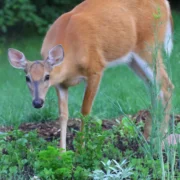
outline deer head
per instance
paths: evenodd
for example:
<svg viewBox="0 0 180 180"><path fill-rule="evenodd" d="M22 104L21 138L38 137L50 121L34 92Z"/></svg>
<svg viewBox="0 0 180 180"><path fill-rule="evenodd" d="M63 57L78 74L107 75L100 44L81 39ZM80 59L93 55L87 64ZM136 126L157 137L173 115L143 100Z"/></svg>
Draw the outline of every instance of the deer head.
<svg viewBox="0 0 180 180"><path fill-rule="evenodd" d="M63 62L64 56L64 51L62 45L58 45L49 50L47 59L45 60L37 60L32 62L27 60L24 54L21 52L15 49L10 48L8 51L8 55L10 63L14 68L23 69L25 73L25 77L26 81L31 93L32 97L32 103L35 108L42 108L44 104L46 93L47 95L48 90L51 85L51 73L54 67L61 64Z"/></svg>

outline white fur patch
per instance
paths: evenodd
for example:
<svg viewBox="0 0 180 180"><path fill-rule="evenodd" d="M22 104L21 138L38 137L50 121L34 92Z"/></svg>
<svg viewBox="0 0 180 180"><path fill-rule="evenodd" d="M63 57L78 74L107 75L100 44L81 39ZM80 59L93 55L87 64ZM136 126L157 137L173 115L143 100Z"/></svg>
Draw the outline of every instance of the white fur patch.
<svg viewBox="0 0 180 180"><path fill-rule="evenodd" d="M66 94L66 93L62 87L58 86L57 85L58 88L61 100L65 100L67 95Z"/></svg>
<svg viewBox="0 0 180 180"><path fill-rule="evenodd" d="M125 65L131 62L132 58L134 58L134 59L139 66L146 75L150 81L151 80L153 83L153 76L154 78L152 70L149 66L148 63L135 53L134 52L130 52L130 53L125 56L124 56L109 63L108 62L108 66L106 67L111 67L119 65L121 65L125 64Z"/></svg>
<svg viewBox="0 0 180 180"><path fill-rule="evenodd" d="M172 29L170 20L169 20L166 27L166 31L164 44L164 48L168 56L170 56L173 48L172 32Z"/></svg>
<svg viewBox="0 0 180 180"><path fill-rule="evenodd" d="M171 12L170 11L170 6L168 1L166 0L165 1L166 6L167 8L169 16Z"/></svg>
<svg viewBox="0 0 180 180"><path fill-rule="evenodd" d="M112 61L113 62L108 62L107 68L108 67L113 67L119 65L126 64L130 62L132 58L132 53L128 53L128 54L122 57Z"/></svg>
<svg viewBox="0 0 180 180"><path fill-rule="evenodd" d="M148 63L144 60L138 55L136 53L132 53L132 54L134 58L134 59L144 73L145 73L149 80L151 80L153 83L153 79L154 77L152 69L149 67Z"/></svg>
<svg viewBox="0 0 180 180"><path fill-rule="evenodd" d="M161 90L159 94L160 98L164 100L164 94L162 90Z"/></svg>
<svg viewBox="0 0 180 180"><path fill-rule="evenodd" d="M165 3L167 8L169 19L169 20L166 27L166 31L164 44L164 48L168 56L170 56L173 48L173 42L172 37L173 39L172 34L172 28L170 18L171 13L170 6L169 2L166 0L165 1Z"/></svg>

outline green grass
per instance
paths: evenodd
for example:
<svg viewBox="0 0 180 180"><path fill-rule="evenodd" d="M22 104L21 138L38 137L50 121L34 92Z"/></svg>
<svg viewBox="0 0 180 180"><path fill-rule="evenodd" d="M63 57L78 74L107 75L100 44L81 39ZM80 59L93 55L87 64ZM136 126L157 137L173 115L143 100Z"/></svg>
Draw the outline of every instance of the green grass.
<svg viewBox="0 0 180 180"><path fill-rule="evenodd" d="M56 94L53 88L48 93L45 106L42 110L35 110L32 106L31 96L25 82L25 77L23 71L12 68L9 63L7 57L7 49L11 47L23 51L28 59L33 60L40 59L40 50L43 38L44 37L38 36L26 37L16 38L0 45L0 121L0 125L18 125L23 122L47 120L56 119L58 116L58 111ZM146 109L150 107L150 98L145 86L141 80L134 75L134 73L125 66L119 66L114 68L108 69L105 71L103 79L93 107L92 114L101 118L109 118L116 117L123 113L128 114L133 114L142 109ZM174 49L167 68L170 72L175 88L173 96L173 112L178 113L180 112L180 79L180 71L179 73L180 65L180 35L178 34L180 30L180 24L178 20L180 18L180 14L174 13L175 28ZM81 84L70 89L69 100L69 107L70 117L78 117L80 111L83 97L84 85Z"/></svg>

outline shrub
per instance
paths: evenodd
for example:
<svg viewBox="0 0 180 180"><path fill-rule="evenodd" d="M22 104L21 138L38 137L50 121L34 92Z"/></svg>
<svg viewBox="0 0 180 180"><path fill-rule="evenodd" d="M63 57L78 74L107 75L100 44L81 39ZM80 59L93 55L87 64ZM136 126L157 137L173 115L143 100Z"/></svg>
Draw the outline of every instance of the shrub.
<svg viewBox="0 0 180 180"><path fill-rule="evenodd" d="M81 0L51 0L53 1L47 0L41 0L37 1L33 0L3 0L5 1L0 1L0 32L4 33L8 33L10 29L14 28L13 29L13 31L18 31L19 28L16 28L17 26L21 28L26 25L37 28L37 32L42 33L44 33L47 29L49 24L53 23L55 19L61 15L63 13L71 9L77 4L81 2Z"/></svg>
<svg viewBox="0 0 180 180"><path fill-rule="evenodd" d="M7 33L9 28L12 27L19 25L22 26L26 24L31 24L38 28L39 31L44 24L48 23L36 14L36 6L32 4L30 0L6 0L1 2L0 3L0 8L1 6L0 15L0 28L1 32L6 33Z"/></svg>

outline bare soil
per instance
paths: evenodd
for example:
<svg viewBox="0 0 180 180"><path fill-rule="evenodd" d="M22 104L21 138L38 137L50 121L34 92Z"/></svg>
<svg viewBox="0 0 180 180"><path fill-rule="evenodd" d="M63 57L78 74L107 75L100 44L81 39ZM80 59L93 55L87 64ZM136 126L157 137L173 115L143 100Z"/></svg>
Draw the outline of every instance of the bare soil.
<svg viewBox="0 0 180 180"><path fill-rule="evenodd" d="M52 121L36 123L25 123L20 125L19 128L21 130L25 132L30 132L28 131L36 130L39 136L43 138L48 141L51 141L55 139L59 139L61 130L60 128L60 124L58 120L54 121ZM69 119L68 124L67 139L67 143L68 149L73 149L73 147L72 143L75 136L75 131L73 130L79 131L80 127L80 124L81 120L76 118L72 119ZM147 119L148 119L150 115L149 111L145 110L142 110L137 113L137 114L133 116L129 116L132 121L136 124L142 121L145 123ZM121 117L115 118L117 119L103 120L102 125L103 130L108 130L112 128L112 126L114 126L118 125L118 121L121 121L123 117L124 116L119 116ZM1 128L0 126L0 134L5 132L13 130L13 127L6 127L2 126ZM180 115L176 115L178 116L175 116L175 123L176 125L179 121L180 123ZM120 140L118 145L116 146L119 146L119 149L124 150L125 147L122 147L121 144L121 140ZM134 150L138 148L137 145L138 144L132 144L132 147L128 147L133 149L135 149ZM142 134L144 130L142 128Z"/></svg>

